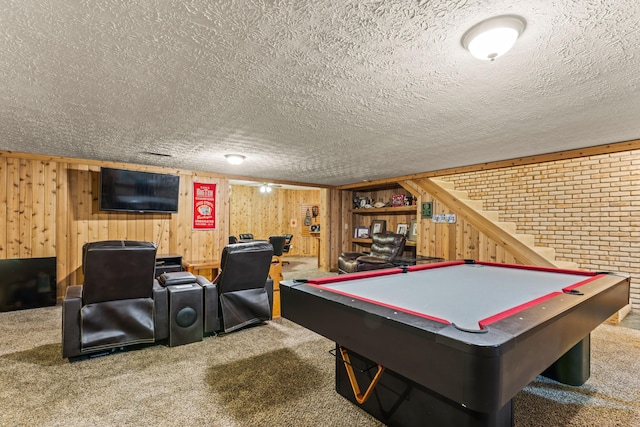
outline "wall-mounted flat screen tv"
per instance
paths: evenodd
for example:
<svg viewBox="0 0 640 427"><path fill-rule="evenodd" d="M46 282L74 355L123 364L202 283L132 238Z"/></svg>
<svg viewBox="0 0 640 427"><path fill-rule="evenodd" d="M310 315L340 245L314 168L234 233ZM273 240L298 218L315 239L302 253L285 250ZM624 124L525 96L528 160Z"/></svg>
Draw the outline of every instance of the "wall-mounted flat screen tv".
<svg viewBox="0 0 640 427"><path fill-rule="evenodd" d="M100 201L99 206L102 211L151 212L162 213L178 213L179 188L179 176L174 175L144 172L109 168L101 168L100 177Z"/></svg>

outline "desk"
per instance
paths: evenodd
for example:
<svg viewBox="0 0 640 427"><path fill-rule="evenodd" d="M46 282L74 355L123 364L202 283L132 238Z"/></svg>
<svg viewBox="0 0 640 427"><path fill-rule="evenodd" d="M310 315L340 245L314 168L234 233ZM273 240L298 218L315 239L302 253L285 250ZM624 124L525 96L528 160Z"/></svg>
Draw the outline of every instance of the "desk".
<svg viewBox="0 0 640 427"><path fill-rule="evenodd" d="M214 280L218 274L220 266L220 262L218 261L198 260L200 261L189 261L183 260L182 263L184 270L190 272L195 275L199 274L199 270L211 270L211 277L206 277L210 280Z"/></svg>
<svg viewBox="0 0 640 427"><path fill-rule="evenodd" d="M589 377L589 333L629 301L629 276L468 261L456 261L342 275L312 280L281 282L281 307L283 316L336 342L336 390L342 395L379 419L390 425L423 425L426 418L432 425L479 426L508 426L513 424L513 397L540 373L565 383L580 385ZM366 364L374 369L356 373L353 380L368 392L352 389L348 369L341 356L340 349L345 350L353 365ZM377 386L373 380L377 368L382 370Z"/></svg>

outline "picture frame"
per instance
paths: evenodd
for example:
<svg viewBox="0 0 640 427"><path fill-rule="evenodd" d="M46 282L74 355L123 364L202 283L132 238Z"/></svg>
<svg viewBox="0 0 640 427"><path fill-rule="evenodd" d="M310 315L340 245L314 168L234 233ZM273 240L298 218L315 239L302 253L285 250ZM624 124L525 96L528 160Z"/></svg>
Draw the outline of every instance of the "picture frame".
<svg viewBox="0 0 640 427"><path fill-rule="evenodd" d="M398 224L396 233L399 234L407 236L408 226L406 223L401 223L403 224Z"/></svg>
<svg viewBox="0 0 640 427"><path fill-rule="evenodd" d="M371 235L379 233L386 231L386 220L373 220L371 224L370 231L371 229Z"/></svg>
<svg viewBox="0 0 640 427"><path fill-rule="evenodd" d="M418 222L416 219L412 219L410 223L407 240L415 242L416 240L417 242L418 226Z"/></svg>
<svg viewBox="0 0 640 427"><path fill-rule="evenodd" d="M397 207L404 206L405 204L405 195L403 194L396 194L392 195L392 201L391 203L392 207Z"/></svg>
<svg viewBox="0 0 640 427"><path fill-rule="evenodd" d="M359 226L354 228L354 238L369 238L369 227Z"/></svg>

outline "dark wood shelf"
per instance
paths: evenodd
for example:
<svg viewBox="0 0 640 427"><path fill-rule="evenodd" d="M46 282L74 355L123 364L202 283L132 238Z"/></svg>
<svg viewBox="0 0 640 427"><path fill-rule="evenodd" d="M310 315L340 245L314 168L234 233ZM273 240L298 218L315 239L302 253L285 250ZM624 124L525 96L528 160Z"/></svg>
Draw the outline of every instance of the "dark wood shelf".
<svg viewBox="0 0 640 427"><path fill-rule="evenodd" d="M417 205L411 205L409 206L390 207L378 208L367 208L353 209L351 213L358 215L369 215L392 214L406 214L417 213Z"/></svg>
<svg viewBox="0 0 640 427"><path fill-rule="evenodd" d="M352 238L351 241L353 243L365 245L371 245L372 243L372 239L370 238ZM405 247L414 247L416 246L416 242L407 240L405 244Z"/></svg>

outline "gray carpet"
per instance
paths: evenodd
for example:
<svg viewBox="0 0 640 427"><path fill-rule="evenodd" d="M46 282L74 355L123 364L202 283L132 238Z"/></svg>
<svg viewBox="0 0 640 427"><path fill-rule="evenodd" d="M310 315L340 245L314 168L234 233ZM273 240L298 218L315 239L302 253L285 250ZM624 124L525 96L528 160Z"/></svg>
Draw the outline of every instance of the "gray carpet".
<svg viewBox="0 0 640 427"><path fill-rule="evenodd" d="M60 334L61 307L51 307L0 314L0 426L265 426L381 426L381 424L335 393L333 387L333 357L328 353L333 343L284 319L219 337L209 337L200 342L172 348L157 345L73 363L61 358ZM592 375L584 386L572 387L539 378L515 397L515 426L640 426L640 331L602 324L592 335ZM285 278L301 278L313 271L293 265L285 268Z"/></svg>

